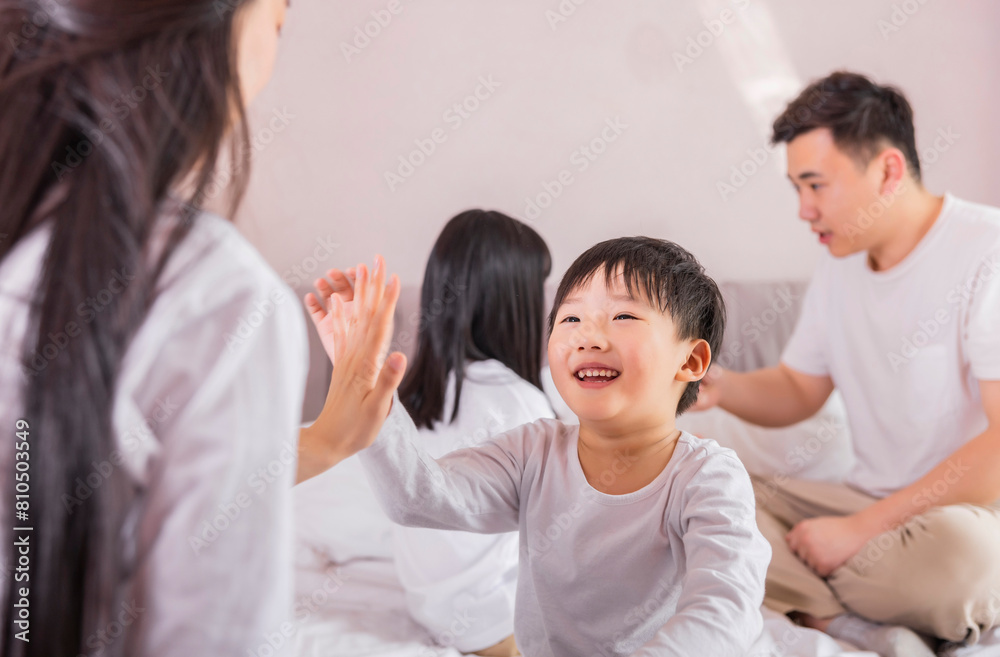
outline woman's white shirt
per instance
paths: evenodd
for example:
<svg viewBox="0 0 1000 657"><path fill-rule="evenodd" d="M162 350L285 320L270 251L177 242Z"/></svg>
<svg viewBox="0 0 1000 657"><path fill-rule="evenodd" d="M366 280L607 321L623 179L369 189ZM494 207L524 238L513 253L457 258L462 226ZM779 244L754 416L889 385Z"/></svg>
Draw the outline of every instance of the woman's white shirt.
<svg viewBox="0 0 1000 657"><path fill-rule="evenodd" d="M157 298L127 351L116 384L113 420L117 447L105 462L95 463L65 504L69 513L83 504L114 470L120 467L141 491L142 515L134 538L137 561L134 599L128 612L138 651L149 656L256 653L292 614L292 488L295 478L298 432L308 361L306 326L295 295L229 221L204 213L172 256L160 280ZM21 365L28 314L27 303L35 287L49 239L49 226L45 223L20 242L0 265L0 426L9 436L23 412L23 390L31 375ZM7 490L13 455L10 440L0 452L0 486ZM0 539L6 544L12 508L0 505ZM153 244L162 244L171 220L160 221ZM129 272L107 272L109 280L128 281ZM44 364L46 342L34 348ZM80 308L81 325L88 315Z"/></svg>

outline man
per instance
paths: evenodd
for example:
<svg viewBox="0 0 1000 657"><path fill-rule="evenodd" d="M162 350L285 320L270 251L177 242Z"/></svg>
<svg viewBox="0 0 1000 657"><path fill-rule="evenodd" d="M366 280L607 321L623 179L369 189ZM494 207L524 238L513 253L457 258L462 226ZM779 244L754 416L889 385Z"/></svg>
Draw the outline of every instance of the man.
<svg viewBox="0 0 1000 657"><path fill-rule="evenodd" d="M806 295L797 327L778 366L747 373L719 371L704 384L698 407L719 406L748 421L765 426L785 426L804 420L821 408L835 387L844 395L857 463L843 485L783 478L755 479L759 525L775 553L768 572L766 604L800 622L884 655L934 655L912 630L951 642L977 643L981 632L1000 623L1000 281L1000 210L947 196L935 196L922 186L910 105L900 92L853 73L837 72L808 86L774 122L772 142L788 144L788 175L800 198L799 214L832 256L823 258Z"/></svg>

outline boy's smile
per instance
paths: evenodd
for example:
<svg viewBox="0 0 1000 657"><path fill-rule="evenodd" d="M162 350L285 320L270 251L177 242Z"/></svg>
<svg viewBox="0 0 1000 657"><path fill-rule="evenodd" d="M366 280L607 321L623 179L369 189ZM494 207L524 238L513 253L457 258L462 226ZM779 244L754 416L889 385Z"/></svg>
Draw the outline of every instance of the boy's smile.
<svg viewBox="0 0 1000 657"><path fill-rule="evenodd" d="M598 388L608 385L617 379L620 375L620 371L602 363L594 361L582 363L576 371L575 375L582 387L589 388Z"/></svg>

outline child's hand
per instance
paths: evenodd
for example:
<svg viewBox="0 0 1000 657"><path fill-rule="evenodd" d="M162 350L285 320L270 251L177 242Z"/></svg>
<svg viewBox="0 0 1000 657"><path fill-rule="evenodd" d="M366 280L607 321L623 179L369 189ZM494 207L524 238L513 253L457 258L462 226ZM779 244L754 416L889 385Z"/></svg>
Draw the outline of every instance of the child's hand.
<svg viewBox="0 0 1000 657"><path fill-rule="evenodd" d="M369 446L375 439L389 411L393 393L402 380L406 363L405 355L397 352L386 357L392 335L393 317L400 290L399 279L394 275L386 286L384 261L377 255L374 270L370 276L366 266L359 264L351 298L352 304L349 317L341 294L335 294L329 312L324 311L318 323L314 312L314 322L325 329L324 345L335 357L335 365L326 402L320 416L315 423L300 433L298 482L316 476L345 458Z"/></svg>
<svg viewBox="0 0 1000 657"><path fill-rule="evenodd" d="M356 276L356 268L351 268L343 272L333 268L326 273L333 285L324 278L316 279L315 284L320 297L310 293L305 296L305 304L325 350L333 365L337 364L336 343L332 315L334 304L341 303L344 318L348 323L353 315L354 288Z"/></svg>

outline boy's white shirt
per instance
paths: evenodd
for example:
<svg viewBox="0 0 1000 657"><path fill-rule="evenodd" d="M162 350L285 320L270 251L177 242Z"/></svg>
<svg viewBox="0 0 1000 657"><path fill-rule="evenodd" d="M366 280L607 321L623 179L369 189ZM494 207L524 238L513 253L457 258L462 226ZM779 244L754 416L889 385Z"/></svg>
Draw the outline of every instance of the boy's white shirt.
<svg viewBox="0 0 1000 657"><path fill-rule="evenodd" d="M753 491L747 473L732 451L683 432L669 464L653 482L635 493L614 496L597 492L586 480L577 455L578 427L544 419L513 429L479 447L455 451L435 461L418 444L418 432L397 399L375 443L359 455L388 516L401 524L486 533L519 531L520 558L515 633L521 652L532 656L627 655L743 655L762 630L761 605L770 547L756 527ZM628 468L625 457L613 469Z"/></svg>
<svg viewBox="0 0 1000 657"><path fill-rule="evenodd" d="M882 273L869 269L866 252L839 259L825 255L810 285L796 329L782 356L783 363L797 371L816 376L830 376L846 402L856 461L847 483L880 498L915 482L988 426L979 393L978 380L1000 380L1000 209L966 202L947 194L940 216L919 244L901 263ZM953 462L954 477L961 477L971 464Z"/></svg>

